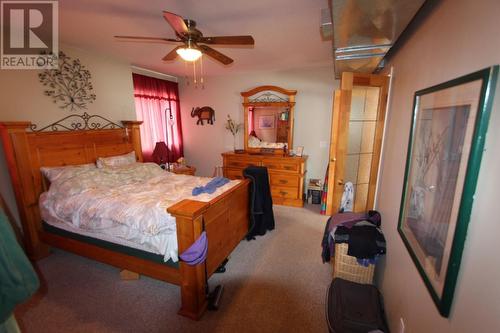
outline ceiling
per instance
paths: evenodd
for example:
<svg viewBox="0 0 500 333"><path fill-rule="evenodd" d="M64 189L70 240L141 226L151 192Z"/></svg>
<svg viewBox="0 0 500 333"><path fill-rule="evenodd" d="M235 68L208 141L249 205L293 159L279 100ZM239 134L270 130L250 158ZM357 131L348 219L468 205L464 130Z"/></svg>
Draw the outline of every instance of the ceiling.
<svg viewBox="0 0 500 333"><path fill-rule="evenodd" d="M203 65L205 75L219 75L257 71L274 71L333 65L331 40L322 40L320 31L321 19L321 9L328 8L328 0L230 0L212 0L208 1L194 0L141 0L88 0L84 1L66 0L59 0L60 36L61 42L124 60L133 65L160 72L177 76L189 75L192 71L180 59L170 62L164 62L160 59L178 44L174 43L162 43L118 41L113 38L114 35L127 35L175 38L175 34L162 16L162 9L196 21L198 27L205 36L226 35L253 35L256 43L253 47L235 47L219 46L214 48L234 59L234 63L226 66L204 56Z"/></svg>

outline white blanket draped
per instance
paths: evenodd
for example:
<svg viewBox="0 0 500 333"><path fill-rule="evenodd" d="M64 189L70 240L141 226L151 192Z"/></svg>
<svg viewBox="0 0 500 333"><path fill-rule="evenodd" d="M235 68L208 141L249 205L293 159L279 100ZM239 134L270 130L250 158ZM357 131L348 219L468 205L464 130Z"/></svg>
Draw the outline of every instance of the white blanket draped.
<svg viewBox="0 0 500 333"><path fill-rule="evenodd" d="M192 197L191 192L194 187L206 185L211 178L178 175L164 171L155 164L149 163L136 163L123 167L79 170L63 174L52 183L48 192L41 195L40 204L43 219L48 222L54 221L66 223L86 231L108 234L112 232L115 237L135 242L155 253L163 255L166 262L170 258L177 262L177 243L175 218L165 211L168 207L184 199L190 199L200 201L208 201L235 185L239 181L232 181L218 189L212 194L203 194Z"/></svg>

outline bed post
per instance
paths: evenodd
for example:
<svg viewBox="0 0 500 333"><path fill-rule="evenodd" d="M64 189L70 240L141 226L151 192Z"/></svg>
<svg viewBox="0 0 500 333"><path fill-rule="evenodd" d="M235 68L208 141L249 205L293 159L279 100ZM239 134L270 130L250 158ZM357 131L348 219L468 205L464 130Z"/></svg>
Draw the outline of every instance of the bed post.
<svg viewBox="0 0 500 333"><path fill-rule="evenodd" d="M39 220L38 198L35 192L35 187L34 178L31 171L31 164L30 149L26 129L31 126L31 122L2 122L0 125L0 130L4 152L10 176L23 229L25 247L29 257L36 260L44 257L49 254L49 247L40 241L38 234L41 226Z"/></svg>
<svg viewBox="0 0 500 333"><path fill-rule="evenodd" d="M144 122L140 121L121 121L125 128L130 139L129 139L133 146L136 153L137 160L140 162L143 162L142 149L141 145L140 132L140 125Z"/></svg>
<svg viewBox="0 0 500 333"><path fill-rule="evenodd" d="M181 292L181 307L178 314L197 320L201 317L207 307L207 302L205 292L205 272L203 263L195 266L188 265L180 260ZM176 218L178 249L179 254L183 252L200 236L202 230L202 224L203 214L209 205L208 203L189 200L184 200L166 209L166 210Z"/></svg>

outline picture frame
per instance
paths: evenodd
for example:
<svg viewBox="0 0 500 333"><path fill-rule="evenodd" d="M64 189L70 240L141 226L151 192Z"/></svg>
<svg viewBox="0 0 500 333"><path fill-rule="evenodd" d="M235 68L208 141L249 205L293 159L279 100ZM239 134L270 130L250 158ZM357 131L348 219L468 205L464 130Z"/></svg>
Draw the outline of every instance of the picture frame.
<svg viewBox="0 0 500 333"><path fill-rule="evenodd" d="M258 117L258 121L259 129L274 129L275 127L275 116L273 115L262 115Z"/></svg>
<svg viewBox="0 0 500 333"><path fill-rule="evenodd" d="M304 148L303 146L299 146L297 147L295 152L296 156L301 157L302 157Z"/></svg>
<svg viewBox="0 0 500 333"><path fill-rule="evenodd" d="M474 197L484 144L496 86L499 67L493 66L416 92L414 98L412 122L410 132L398 226L398 231L428 290L441 315L445 318L449 316L461 260Z"/></svg>

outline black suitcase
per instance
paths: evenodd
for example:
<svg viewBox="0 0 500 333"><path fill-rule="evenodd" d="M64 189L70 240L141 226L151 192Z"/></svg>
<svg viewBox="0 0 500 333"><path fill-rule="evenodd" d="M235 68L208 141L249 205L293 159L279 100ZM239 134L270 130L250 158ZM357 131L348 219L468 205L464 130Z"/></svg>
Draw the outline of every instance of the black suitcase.
<svg viewBox="0 0 500 333"><path fill-rule="evenodd" d="M384 332L388 332L379 291L375 286L371 285L356 283L339 278L335 278L330 285L327 294L326 312L327 320L330 332L335 333L365 333L378 330Z"/></svg>

